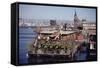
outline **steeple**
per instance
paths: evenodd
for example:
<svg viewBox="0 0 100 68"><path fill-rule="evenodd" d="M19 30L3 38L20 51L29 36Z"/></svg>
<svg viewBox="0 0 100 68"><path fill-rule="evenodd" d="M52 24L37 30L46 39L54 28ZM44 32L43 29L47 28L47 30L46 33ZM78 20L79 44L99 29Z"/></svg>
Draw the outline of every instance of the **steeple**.
<svg viewBox="0 0 100 68"><path fill-rule="evenodd" d="M78 27L82 27L81 21L80 20L77 15L76 11L75 10L74 17L74 28L77 29Z"/></svg>
<svg viewBox="0 0 100 68"><path fill-rule="evenodd" d="M79 18L78 18L76 10L75 9L74 16L74 28L77 28L80 22Z"/></svg>
<svg viewBox="0 0 100 68"><path fill-rule="evenodd" d="M77 14L76 9L74 15L74 20L77 21L79 20Z"/></svg>

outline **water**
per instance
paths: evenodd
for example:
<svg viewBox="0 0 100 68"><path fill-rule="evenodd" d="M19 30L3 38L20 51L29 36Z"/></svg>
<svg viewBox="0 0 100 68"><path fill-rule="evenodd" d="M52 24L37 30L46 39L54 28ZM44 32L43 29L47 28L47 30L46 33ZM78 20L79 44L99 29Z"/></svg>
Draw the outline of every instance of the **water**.
<svg viewBox="0 0 100 68"><path fill-rule="evenodd" d="M86 47L83 48L85 49L75 54L75 60L78 61L83 61L87 60L87 58L88 52Z"/></svg>
<svg viewBox="0 0 100 68"><path fill-rule="evenodd" d="M32 30L34 29L30 28L20 27L19 30L19 63L22 64L27 64L28 63L28 59L26 58L28 58L27 54L28 50L27 50L29 43L33 43L32 42L35 38L37 35L37 33Z"/></svg>

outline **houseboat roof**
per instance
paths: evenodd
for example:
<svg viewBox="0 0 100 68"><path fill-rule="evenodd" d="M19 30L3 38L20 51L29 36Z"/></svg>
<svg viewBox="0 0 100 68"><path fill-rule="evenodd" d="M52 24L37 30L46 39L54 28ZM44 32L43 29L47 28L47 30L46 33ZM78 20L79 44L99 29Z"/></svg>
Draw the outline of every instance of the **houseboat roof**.
<svg viewBox="0 0 100 68"><path fill-rule="evenodd" d="M77 31L69 31L71 30L67 31L62 31L64 30L60 31L60 34L68 35L69 34L75 33ZM58 32L56 30L48 31L44 30L46 31L42 31L39 33L44 34L53 34L54 32Z"/></svg>

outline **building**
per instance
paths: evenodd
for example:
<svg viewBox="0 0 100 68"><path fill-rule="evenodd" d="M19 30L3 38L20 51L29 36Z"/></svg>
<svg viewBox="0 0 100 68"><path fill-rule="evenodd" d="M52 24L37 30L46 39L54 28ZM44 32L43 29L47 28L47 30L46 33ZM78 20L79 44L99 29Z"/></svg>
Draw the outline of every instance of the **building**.
<svg viewBox="0 0 100 68"><path fill-rule="evenodd" d="M75 10L74 19L74 29L78 29L78 27L82 27L82 25L81 21L78 17L76 12Z"/></svg>
<svg viewBox="0 0 100 68"><path fill-rule="evenodd" d="M94 34L96 34L96 23L83 23L83 30L85 30L89 35Z"/></svg>

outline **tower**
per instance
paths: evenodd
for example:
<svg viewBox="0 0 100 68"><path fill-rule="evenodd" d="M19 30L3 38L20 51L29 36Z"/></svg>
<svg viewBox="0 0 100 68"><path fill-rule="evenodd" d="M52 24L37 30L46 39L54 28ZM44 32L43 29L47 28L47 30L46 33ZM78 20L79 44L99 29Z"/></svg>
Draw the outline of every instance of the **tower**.
<svg viewBox="0 0 100 68"><path fill-rule="evenodd" d="M75 10L74 19L74 28L77 29L77 28L80 23L80 21L77 15L76 11Z"/></svg>

